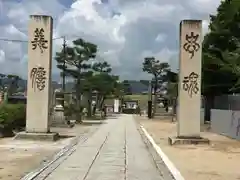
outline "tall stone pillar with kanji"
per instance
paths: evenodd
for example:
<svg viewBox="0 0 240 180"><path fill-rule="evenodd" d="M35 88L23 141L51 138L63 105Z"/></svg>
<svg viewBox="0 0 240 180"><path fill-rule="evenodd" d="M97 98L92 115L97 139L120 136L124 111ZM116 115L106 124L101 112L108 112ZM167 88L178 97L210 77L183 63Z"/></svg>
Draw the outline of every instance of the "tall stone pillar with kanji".
<svg viewBox="0 0 240 180"><path fill-rule="evenodd" d="M49 132L49 118L50 92L51 84L52 54L52 29L53 21L51 16L45 16L34 15L30 16L29 29L28 55L28 75L27 98L27 109L26 132L45 133Z"/></svg>
<svg viewBox="0 0 240 180"><path fill-rule="evenodd" d="M179 70L178 95L177 118L177 137L170 139L172 141L171 144L178 143L182 143L186 144L191 143L205 143L209 141L200 137L200 121L201 99L201 87L202 49L202 20L183 20L180 24L180 43Z"/></svg>

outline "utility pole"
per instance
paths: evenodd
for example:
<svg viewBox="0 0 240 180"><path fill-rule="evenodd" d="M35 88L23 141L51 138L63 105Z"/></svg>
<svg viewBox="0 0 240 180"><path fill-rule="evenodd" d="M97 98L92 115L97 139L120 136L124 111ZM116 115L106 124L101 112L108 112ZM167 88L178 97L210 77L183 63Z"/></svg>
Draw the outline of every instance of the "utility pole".
<svg viewBox="0 0 240 180"><path fill-rule="evenodd" d="M64 57L63 61L63 65L62 80L62 89L64 93L65 91L65 72L66 58L66 40L64 35L63 40L63 56L64 54L63 59Z"/></svg>
<svg viewBox="0 0 240 180"><path fill-rule="evenodd" d="M148 104L148 118L151 119L152 117L152 81L149 81L149 87L148 92L149 90L148 95L149 93Z"/></svg>
<svg viewBox="0 0 240 180"><path fill-rule="evenodd" d="M152 83L153 82L149 81L148 92L148 100L151 101L152 101Z"/></svg>

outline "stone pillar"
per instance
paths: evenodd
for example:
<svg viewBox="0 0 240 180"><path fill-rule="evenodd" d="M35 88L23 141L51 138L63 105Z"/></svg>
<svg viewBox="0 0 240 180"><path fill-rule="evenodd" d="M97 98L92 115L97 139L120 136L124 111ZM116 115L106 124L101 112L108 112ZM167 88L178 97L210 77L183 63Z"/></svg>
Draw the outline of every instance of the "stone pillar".
<svg viewBox="0 0 240 180"><path fill-rule="evenodd" d="M16 135L15 139L47 140L54 141L59 138L59 133L50 133L49 121L51 114L51 89L52 81L51 77L52 49L52 24L53 22L52 17L48 16L36 15L30 15L29 31L28 54L28 67L27 102L26 125L26 132L21 132Z"/></svg>
<svg viewBox="0 0 240 180"><path fill-rule="evenodd" d="M51 78L52 60L52 26L53 22L52 17L48 16L30 15L29 31L28 54L28 74L27 97L27 102L26 131L34 133L45 133L49 132L49 119L50 111L49 113L51 84L52 80Z"/></svg>
<svg viewBox="0 0 240 180"><path fill-rule="evenodd" d="M169 144L173 145L174 144L208 144L210 140L205 139L200 136L200 119L201 97L201 75L202 53L202 20L183 20L180 24L180 60L179 67L180 65L179 74L178 96L177 119L178 123L177 138L169 138Z"/></svg>
<svg viewBox="0 0 240 180"><path fill-rule="evenodd" d="M178 91L179 97L178 112L177 116L178 124L178 137L200 137L200 119L201 97L201 75L202 53L202 21L198 20L183 20L180 24L180 62L179 67L180 65L179 78L179 87Z"/></svg>

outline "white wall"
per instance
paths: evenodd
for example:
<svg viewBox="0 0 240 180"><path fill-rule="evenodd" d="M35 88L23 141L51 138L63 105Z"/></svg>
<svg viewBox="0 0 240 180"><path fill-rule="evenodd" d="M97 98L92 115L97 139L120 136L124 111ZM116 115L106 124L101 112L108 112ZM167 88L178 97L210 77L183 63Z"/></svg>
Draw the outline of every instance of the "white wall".
<svg viewBox="0 0 240 180"><path fill-rule="evenodd" d="M119 99L115 99L114 102L114 112L117 113L119 112Z"/></svg>
<svg viewBox="0 0 240 180"><path fill-rule="evenodd" d="M211 111L211 127L212 131L216 133L225 135L230 137L236 139L240 140L240 111L225 110L213 109Z"/></svg>

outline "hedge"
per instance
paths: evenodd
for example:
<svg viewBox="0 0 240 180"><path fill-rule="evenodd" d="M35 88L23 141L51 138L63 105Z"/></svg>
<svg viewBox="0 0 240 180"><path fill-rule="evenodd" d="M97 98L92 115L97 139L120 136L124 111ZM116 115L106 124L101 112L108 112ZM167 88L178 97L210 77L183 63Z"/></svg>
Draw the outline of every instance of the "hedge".
<svg viewBox="0 0 240 180"><path fill-rule="evenodd" d="M3 104L1 105L0 106L0 132L2 136L9 136L13 135L13 130L16 129L18 129L17 130L22 128L25 127L26 121L26 105L24 104Z"/></svg>

